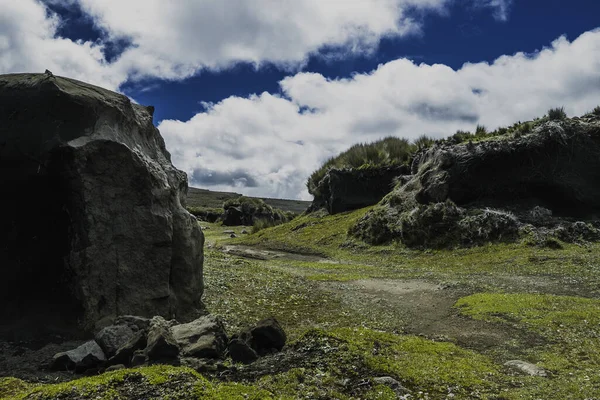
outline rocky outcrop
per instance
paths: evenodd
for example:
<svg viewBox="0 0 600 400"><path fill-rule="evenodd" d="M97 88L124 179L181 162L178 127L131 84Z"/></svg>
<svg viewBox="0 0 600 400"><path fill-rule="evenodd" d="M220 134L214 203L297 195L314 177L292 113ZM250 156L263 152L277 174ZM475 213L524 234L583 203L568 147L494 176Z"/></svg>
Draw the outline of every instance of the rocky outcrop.
<svg viewBox="0 0 600 400"><path fill-rule="evenodd" d="M585 117L539 123L529 134L512 137L498 137L479 142L456 145L438 144L416 157L412 176L383 199L381 203L351 229L351 233L372 243L382 243L398 239L411 247L434 247L477 243L493 240L511 240L526 232L535 236L555 235L562 240L600 239L597 216L600 211L600 117L589 113Z"/></svg>
<svg viewBox="0 0 600 400"><path fill-rule="evenodd" d="M99 320L110 320L121 314L174 316L183 321L194 319L201 307L203 252L204 238L196 219L184 209L187 186L186 174L173 167L163 140L152 121L153 108L134 104L125 96L74 80L43 74L0 75L0 181L3 187L0 211L0 247L2 318L6 323L27 321L28 327L21 332L42 332L49 329L71 329L75 327L91 330Z"/></svg>
<svg viewBox="0 0 600 400"><path fill-rule="evenodd" d="M308 211L315 211L324 207L331 214L353 210L377 204L385 195L392 191L397 178L410 172L410 168L406 166L354 168L339 169L331 168L319 183L316 190L314 200Z"/></svg>

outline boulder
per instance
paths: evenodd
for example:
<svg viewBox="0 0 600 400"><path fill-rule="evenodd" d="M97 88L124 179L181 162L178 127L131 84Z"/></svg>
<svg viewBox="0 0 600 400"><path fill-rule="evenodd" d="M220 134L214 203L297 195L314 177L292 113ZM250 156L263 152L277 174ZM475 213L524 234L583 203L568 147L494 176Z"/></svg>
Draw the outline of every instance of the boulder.
<svg viewBox="0 0 600 400"><path fill-rule="evenodd" d="M73 350L68 351L63 353L59 353L54 356L50 366L51 370L66 370L78 372L84 372L88 370L102 366L106 359L105 355L99 345L94 341L89 341Z"/></svg>
<svg viewBox="0 0 600 400"><path fill-rule="evenodd" d="M135 335L132 329L126 325L112 325L102 329L95 335L95 340L102 349L106 357L110 358L122 347L128 343Z"/></svg>
<svg viewBox="0 0 600 400"><path fill-rule="evenodd" d="M4 190L0 206L0 232L1 298L3 305L0 320L17 325L17 320L35 320L41 333L54 325L91 331L98 320L123 314L175 316L182 321L194 320L201 305L204 237L196 219L185 210L187 175L173 166L163 139L153 124L153 108L134 104L125 96L75 80L43 74L0 75L0 182Z"/></svg>
<svg viewBox="0 0 600 400"><path fill-rule="evenodd" d="M186 357L205 358L223 358L227 345L227 338L224 326L221 320L217 317L209 315L195 320L189 323L177 325L173 326L171 330L174 338L181 348L181 354Z"/></svg>

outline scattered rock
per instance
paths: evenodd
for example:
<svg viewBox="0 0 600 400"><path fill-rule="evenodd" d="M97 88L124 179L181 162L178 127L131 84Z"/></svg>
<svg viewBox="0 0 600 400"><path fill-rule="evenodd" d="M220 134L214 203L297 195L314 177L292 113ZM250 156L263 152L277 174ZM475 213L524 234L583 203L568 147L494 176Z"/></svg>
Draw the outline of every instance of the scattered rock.
<svg viewBox="0 0 600 400"><path fill-rule="evenodd" d="M123 369L126 369L126 366L122 364L118 364L116 365L112 365L107 368L106 368L105 372L110 372Z"/></svg>
<svg viewBox="0 0 600 400"><path fill-rule="evenodd" d="M532 376L546 377L547 375L546 370L534 364L520 360L509 360L504 365L515 369L525 374Z"/></svg>
<svg viewBox="0 0 600 400"><path fill-rule="evenodd" d="M384 377L379 377L371 378L374 384L384 385L389 387L394 390L398 394L407 394L412 392L403 386L395 379L389 376L382 376Z"/></svg>
<svg viewBox="0 0 600 400"><path fill-rule="evenodd" d="M245 229L244 228L241 232L241 234L248 234L248 231Z"/></svg>
<svg viewBox="0 0 600 400"><path fill-rule="evenodd" d="M261 356L267 354L277 351L281 351L285 345L287 337L283 329L275 318L269 318L259 322L258 324L249 331L251 339L250 340L251 347Z"/></svg>
<svg viewBox="0 0 600 400"><path fill-rule="evenodd" d="M168 322L160 317L154 317L151 321L147 339L147 346L145 350L145 353L149 362L168 362L177 359L179 352L179 347L173 336Z"/></svg>
<svg viewBox="0 0 600 400"><path fill-rule="evenodd" d="M150 323L150 319L143 317L130 315L118 316L115 321L115 325L126 325L135 332L139 330L148 330Z"/></svg>
<svg viewBox="0 0 600 400"><path fill-rule="evenodd" d="M236 234L232 233L231 235L230 233L230 238L235 238L238 236Z"/></svg>
<svg viewBox="0 0 600 400"><path fill-rule="evenodd" d="M229 235L234 234L236 233L232 230L226 230L222 232L224 233L222 234Z"/></svg>
<svg viewBox="0 0 600 400"><path fill-rule="evenodd" d="M126 325L113 325L104 328L97 333L95 337L95 340L102 349L107 358L113 357L118 350L129 342L135 335L132 329Z"/></svg>
<svg viewBox="0 0 600 400"><path fill-rule="evenodd" d="M282 350L286 342L286 335L285 333L275 318L269 318L259 322L253 327L233 336L229 343L228 347L229 353L233 360L237 362L250 363L254 361L259 357Z"/></svg>
<svg viewBox="0 0 600 400"><path fill-rule="evenodd" d="M245 340L240 338L234 337L229 341L228 348L229 354L234 362L240 362L246 364L252 363L257 360L259 356Z"/></svg>
<svg viewBox="0 0 600 400"><path fill-rule="evenodd" d="M133 356L136 351L143 350L147 347L147 339L145 331L138 331L128 342L118 349L113 357L109 359L108 363L109 365L122 364L128 365L131 363Z"/></svg>
<svg viewBox="0 0 600 400"><path fill-rule="evenodd" d="M181 353L183 356L200 358L223 358L227 345L227 338L222 321L217 317L209 315L195 320L189 323L177 325L172 327L172 332L174 338L181 348Z"/></svg>
<svg viewBox="0 0 600 400"><path fill-rule="evenodd" d="M101 366L106 360L105 355L99 345L94 341L89 341L73 350L68 351L63 353L59 353L54 356L50 366L51 370L66 370L78 372L83 372L89 369Z"/></svg>

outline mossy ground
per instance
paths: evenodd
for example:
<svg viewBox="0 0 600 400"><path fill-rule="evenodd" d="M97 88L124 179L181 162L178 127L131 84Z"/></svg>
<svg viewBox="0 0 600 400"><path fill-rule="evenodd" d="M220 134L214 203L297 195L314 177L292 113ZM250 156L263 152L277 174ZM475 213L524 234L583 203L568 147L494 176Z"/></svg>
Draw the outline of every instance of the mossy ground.
<svg viewBox="0 0 600 400"><path fill-rule="evenodd" d="M0 397L15 398L246 398L393 399L397 398L460 399L600 399L600 258L600 244L565 245L560 249L538 248L519 243L489 245L467 249L418 251L395 245L372 247L347 237L347 230L367 209L333 216L302 216L289 223L230 240L222 231L232 229L209 223L205 268L205 303L210 311L223 317L230 333L267 316L275 316L289 333L289 349L276 358L264 360L274 372L249 374L242 371L258 371L259 366L237 367L239 372L226 378L204 377L187 368L155 367L111 373L62 384L36 386L13 379L0 379ZM227 246L242 246L317 255L309 261L290 256L262 260L242 258L222 251ZM505 361L517 358L547 369L549 377L530 377L504 366ZM441 289L415 289L408 294L388 290L391 286L423 281ZM409 396L372 380L379 376L391 376L411 391ZM373 286L361 286L360 282L370 282ZM238 234L243 228L233 228ZM455 324L446 330L445 324Z"/></svg>

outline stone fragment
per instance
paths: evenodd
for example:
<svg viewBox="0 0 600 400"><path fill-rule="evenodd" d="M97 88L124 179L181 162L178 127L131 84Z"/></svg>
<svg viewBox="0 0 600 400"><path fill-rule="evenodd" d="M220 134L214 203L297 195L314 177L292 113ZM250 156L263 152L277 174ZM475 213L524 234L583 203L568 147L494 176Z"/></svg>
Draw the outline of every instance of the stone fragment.
<svg viewBox="0 0 600 400"><path fill-rule="evenodd" d="M53 370L68 370L78 372L83 372L89 369L101 366L106 360L105 355L99 345L94 341L89 341L80 346L75 349L65 352L56 354L53 358L50 367Z"/></svg>
<svg viewBox="0 0 600 400"><path fill-rule="evenodd" d="M204 358L223 358L227 343L227 338L222 321L217 316L207 315L186 324L175 325L171 329L174 338L181 348L182 355L187 357Z"/></svg>
<svg viewBox="0 0 600 400"><path fill-rule="evenodd" d="M509 360L504 365L515 369L527 375L533 376L546 377L547 375L546 370L534 364L525 361L519 360Z"/></svg>
<svg viewBox="0 0 600 400"><path fill-rule="evenodd" d="M131 328L126 325L112 325L102 329L95 335L95 339L104 352L107 358L114 356L118 349L122 347L130 341L134 337L134 333Z"/></svg>

